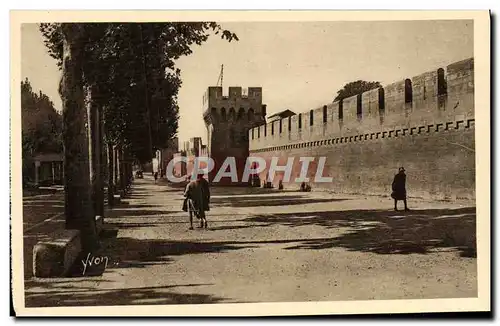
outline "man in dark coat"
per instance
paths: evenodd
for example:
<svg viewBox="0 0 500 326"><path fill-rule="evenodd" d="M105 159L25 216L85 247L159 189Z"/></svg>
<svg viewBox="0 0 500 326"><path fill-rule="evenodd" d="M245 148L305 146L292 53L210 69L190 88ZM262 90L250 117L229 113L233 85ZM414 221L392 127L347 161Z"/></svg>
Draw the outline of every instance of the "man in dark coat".
<svg viewBox="0 0 500 326"><path fill-rule="evenodd" d="M406 185L406 176L404 167L400 167L399 170L398 174L395 175L392 185L392 192L391 196L394 200L394 208L396 212L397 210L397 201L400 200L404 201L405 212L409 210L407 206Z"/></svg>
<svg viewBox="0 0 500 326"><path fill-rule="evenodd" d="M200 228L207 228L207 224L205 212L210 210L209 209L210 193L208 181L202 175L198 175L197 180L192 181L188 183L185 190L184 195L187 201L187 210L189 211L190 221L190 229L193 229L193 212L201 221Z"/></svg>

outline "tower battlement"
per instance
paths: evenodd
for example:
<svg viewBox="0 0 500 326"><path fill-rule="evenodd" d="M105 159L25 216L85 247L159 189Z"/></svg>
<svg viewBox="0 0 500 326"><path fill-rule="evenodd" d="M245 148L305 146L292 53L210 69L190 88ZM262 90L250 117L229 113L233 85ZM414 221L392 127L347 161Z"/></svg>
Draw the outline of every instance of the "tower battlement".
<svg viewBox="0 0 500 326"><path fill-rule="evenodd" d="M464 60L450 64L444 68L440 67L413 77L400 80L391 84L312 109L284 119L280 119L257 126L249 130L250 147L251 151L278 147L298 143L306 143L328 139L361 134L381 132L388 128L392 130L402 129L417 125L438 124L446 121L474 119L474 58L469 58Z"/></svg>
<svg viewBox="0 0 500 326"><path fill-rule="evenodd" d="M205 108L210 107L210 104L219 103L226 101L231 102L231 101L252 102L262 102L262 87L251 87L245 88L238 86L230 86L228 89L228 95L226 96L223 95L223 88L218 86L212 86L208 88L203 97L203 105Z"/></svg>
<svg viewBox="0 0 500 326"><path fill-rule="evenodd" d="M252 127L265 122L265 105L262 104L262 87L251 87L245 88L233 86L228 88L229 91L227 96L224 96L222 87L212 87L207 89L203 98L203 114L206 125L212 125L230 122L245 122L245 126Z"/></svg>
<svg viewBox="0 0 500 326"><path fill-rule="evenodd" d="M438 199L475 199L475 153L474 58L468 58L412 77L408 76L388 85L286 117L251 128L248 133L250 156L262 158L268 168L277 157L279 166L286 166L288 158L308 156L316 158L307 167L307 173L303 172L303 165L298 161L294 161L289 178L293 179L305 175L311 180L313 188L328 189L338 193L350 193L388 196L391 192L391 183L394 173L403 165L409 172L411 196ZM323 176L333 178L332 182L315 182L316 172L322 165ZM284 187L299 188L296 183L283 181ZM277 186L285 174L279 174L272 182ZM258 175L262 181L270 169L266 168ZM319 158L326 159L320 165Z"/></svg>

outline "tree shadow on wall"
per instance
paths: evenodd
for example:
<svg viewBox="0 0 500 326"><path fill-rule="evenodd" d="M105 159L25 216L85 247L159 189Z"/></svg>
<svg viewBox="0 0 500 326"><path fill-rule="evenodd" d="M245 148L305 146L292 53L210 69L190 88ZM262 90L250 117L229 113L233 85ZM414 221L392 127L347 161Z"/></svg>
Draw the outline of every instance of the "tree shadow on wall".
<svg viewBox="0 0 500 326"><path fill-rule="evenodd" d="M400 212L376 210L325 211L321 212L263 215L247 218L246 222L275 223L291 227L314 225L330 228L346 228L346 232L335 238L327 239L306 240L287 249L310 249L315 250L339 247L354 251L371 252L379 254L406 254L417 253L424 254L433 249L444 248L451 250L458 250L463 257L476 257L476 214L475 207L468 207L459 209L440 209L418 210L407 212Z"/></svg>

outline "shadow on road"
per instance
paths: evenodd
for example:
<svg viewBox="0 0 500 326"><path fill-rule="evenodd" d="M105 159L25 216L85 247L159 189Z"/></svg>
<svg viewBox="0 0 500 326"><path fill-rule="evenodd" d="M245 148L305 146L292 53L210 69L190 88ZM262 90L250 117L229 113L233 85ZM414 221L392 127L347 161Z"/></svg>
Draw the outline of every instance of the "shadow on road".
<svg viewBox="0 0 500 326"><path fill-rule="evenodd" d="M262 227L267 227L272 225L272 223L269 223L265 224L255 224L239 225L235 225L221 226L215 227L211 226L209 229L210 231L229 230L245 229L249 228ZM232 222L237 221L243 221L241 220L235 220Z"/></svg>
<svg viewBox="0 0 500 326"><path fill-rule="evenodd" d="M157 209L163 207L162 205L140 204L129 204L128 202L124 202L112 210L111 210L105 218L112 220L115 218L140 217L148 218L154 215L165 215L173 212L171 210L163 209L161 210ZM182 201L179 205L179 212L181 210Z"/></svg>
<svg viewBox="0 0 500 326"><path fill-rule="evenodd" d="M324 249L336 247L340 247L355 251L371 252L379 254L398 254L425 253L434 248L453 248L459 250L463 257L476 257L476 239L475 235L476 223L476 214L475 207L468 207L459 209L440 209L418 210L407 212L393 212L382 210L365 210L331 211L283 214L261 215L246 219L247 222L254 222L279 224L291 227L314 225L330 228L349 228L349 231L336 238L303 241L299 244L287 249Z"/></svg>
<svg viewBox="0 0 500 326"><path fill-rule="evenodd" d="M211 253L220 253L252 247L249 243L241 245L237 242L207 242L185 241L172 241L155 239L116 238L109 242L105 249L101 252L110 258L110 268L135 267L143 267L147 265L152 265L160 263L168 263L172 261L170 257L190 254ZM122 266L125 261L127 266Z"/></svg>
<svg viewBox="0 0 500 326"><path fill-rule="evenodd" d="M103 241L102 247L94 253L82 253L75 262L70 273L70 277L77 278L96 276L100 276L108 270L124 268L143 268L148 266L172 263L174 259L170 257L190 254L211 253L220 253L247 248L254 247L251 242L246 243L230 242L202 242L180 241L171 241L155 239L139 239L124 237L113 237ZM95 262L95 257L99 258L99 264L88 265L88 261ZM103 262L105 257L107 259L105 265Z"/></svg>
<svg viewBox="0 0 500 326"><path fill-rule="evenodd" d="M132 217L136 218L139 217L146 218L150 218L151 216L158 215L158 216L167 214L172 213L172 211L166 210L147 210L135 209L132 209L128 210L122 210L118 213L120 214L115 214L105 217L111 219L116 218L123 218ZM181 211L180 208L179 211Z"/></svg>
<svg viewBox="0 0 500 326"><path fill-rule="evenodd" d="M73 278L66 279L66 285L53 282L34 284L41 289L40 293L26 293L26 306L36 306L117 305L164 304L193 304L222 302L223 298L202 294L185 293L169 290L174 287L188 287L210 285L208 284L196 284L105 290L97 287L74 287L79 282L89 281L89 277L116 272L120 273L120 269L141 268L151 266L175 263L175 257L208 253L224 253L252 248L267 247L271 245L282 245L281 250L322 250L336 248L380 254L426 254L435 249L459 252L464 257L476 257L475 232L475 207L468 207L459 209L438 209L418 210L407 212L395 212L380 210L327 211L302 213L261 215L243 219L246 224L238 226L221 226L212 230L241 229L255 227L271 227L276 224L287 227L318 226L330 229L346 229L346 232L334 237L234 241L174 241L162 239L140 239L128 237L113 237L104 239L102 248L90 256L110 258L106 267L102 264L86 268L84 274L82 261L89 255L82 255L73 268ZM120 228L135 227L145 227L142 223L120 225Z"/></svg>
<svg viewBox="0 0 500 326"><path fill-rule="evenodd" d="M292 241L298 243L286 249L303 249L318 250L338 247L353 251L370 252L380 254L410 254L414 253L425 254L434 249L443 249L456 250L464 257L476 257L476 215L475 206L457 209L436 209L414 210L408 212L384 210L357 210L283 213L255 215L238 221L246 222L242 225L210 226L213 231L220 230L232 230L279 225L290 227L313 226L336 229L346 228L346 232L336 237L321 239L312 239ZM299 195L291 195L285 196L271 195L267 189L261 189L267 192L267 196L249 196L235 195L225 198L212 198L211 207L225 206L246 207L300 205L322 202L333 202L347 200L342 198L309 198ZM205 252L222 252L241 248L241 243L228 242L224 243L161 242L145 239L144 245L149 253L156 252L156 255L169 255ZM154 215L166 215L170 213L165 211L136 209L132 206L121 211L120 216L146 217ZM120 228L144 227L143 223L131 224L124 223ZM130 239L123 246L137 246L140 244L128 243L134 240Z"/></svg>
<svg viewBox="0 0 500 326"><path fill-rule="evenodd" d="M281 206L300 205L320 203L325 203L343 201L348 199L322 198L310 198L302 196L230 196L232 197L216 198L211 198L211 206L218 207L224 206L241 207L251 207L274 206Z"/></svg>
<svg viewBox="0 0 500 326"><path fill-rule="evenodd" d="M278 224L290 227L297 227L314 225L327 228L346 229L346 231L335 237L328 237L309 239L283 239L255 241L171 241L160 239L139 239L124 237L109 239L100 254L109 257L108 268L121 268L142 267L150 265L171 263L175 256L205 253L222 253L270 244L290 244L283 250L318 250L334 248L344 248L351 251L369 252L379 254L426 254L435 249L445 249L451 251L457 251L464 257L476 257L475 228L475 208L469 207L460 209L443 209L421 210L406 212L391 212L380 210L354 210L264 215L243 219L246 224L237 226L219 226L211 230L242 229L256 227L269 227ZM143 227L140 223L121 227Z"/></svg>
<svg viewBox="0 0 500 326"><path fill-rule="evenodd" d="M212 284L183 284L179 285L150 287L143 287L116 289L109 290L105 289L86 288L79 290L73 287L68 291L54 290L56 291L45 291L42 293L29 293L26 297L26 307L33 307L93 306L130 305L138 305L179 304L196 304L217 303L223 300L223 298L203 294L199 294L172 292L171 289L176 288L207 286ZM44 284L41 284L42 289Z"/></svg>

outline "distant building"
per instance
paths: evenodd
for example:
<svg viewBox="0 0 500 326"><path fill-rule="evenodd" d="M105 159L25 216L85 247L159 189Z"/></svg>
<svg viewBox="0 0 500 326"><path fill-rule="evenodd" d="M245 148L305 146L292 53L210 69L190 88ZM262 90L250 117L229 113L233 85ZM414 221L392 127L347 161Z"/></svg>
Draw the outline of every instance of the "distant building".
<svg viewBox="0 0 500 326"><path fill-rule="evenodd" d="M188 141L184 142L185 146L183 150L185 151L187 155L200 156L202 141L201 137L193 137Z"/></svg>
<svg viewBox="0 0 500 326"><path fill-rule="evenodd" d="M182 149L176 152L173 156L179 159L183 156L186 160L186 162L179 161L174 164L173 169L173 176L178 177L191 175L194 168L195 160L196 157L208 157L208 151L207 146L202 143L201 137L194 137L186 141L182 142ZM205 168L205 166L201 166L201 168Z"/></svg>
<svg viewBox="0 0 500 326"><path fill-rule="evenodd" d="M208 149L207 145L201 145L201 149L200 156L207 157L208 157Z"/></svg>
<svg viewBox="0 0 500 326"><path fill-rule="evenodd" d="M275 121L287 118L291 116L296 115L294 112L288 109L281 111L272 115L267 118L267 122L269 123Z"/></svg>
<svg viewBox="0 0 500 326"><path fill-rule="evenodd" d="M35 169L34 170L34 176L28 177L29 180L33 177L35 185L48 185L63 184L63 154L59 153L38 153L33 159Z"/></svg>
<svg viewBox="0 0 500 326"><path fill-rule="evenodd" d="M175 153L179 152L179 141L177 137L168 140L165 147L160 149L156 151L156 155L153 160L153 172L159 172L160 176L165 176L166 169L168 164L174 157ZM154 168L156 164L156 169Z"/></svg>

